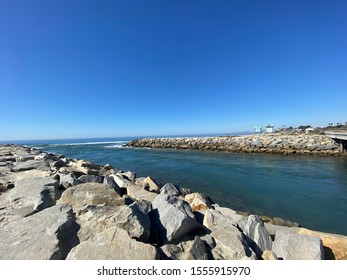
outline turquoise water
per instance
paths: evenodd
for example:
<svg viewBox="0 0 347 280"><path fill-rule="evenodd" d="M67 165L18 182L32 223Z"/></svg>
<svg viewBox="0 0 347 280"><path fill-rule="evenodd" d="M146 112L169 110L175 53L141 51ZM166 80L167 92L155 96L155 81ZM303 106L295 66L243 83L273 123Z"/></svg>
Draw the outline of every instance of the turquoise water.
<svg viewBox="0 0 347 280"><path fill-rule="evenodd" d="M347 235L347 159L331 157L267 155L257 154L235 154L212 152L184 151L151 149L125 148L121 146L129 139L119 139L108 139L48 141L25 142L44 150L61 154L71 158L83 158L102 165L109 163L118 169L134 171L138 177L151 176L159 180L163 183L171 182L180 186L190 188L195 191L208 194L219 205L229 207L236 210L249 211L257 214L280 217L298 222L305 227L317 230Z"/></svg>

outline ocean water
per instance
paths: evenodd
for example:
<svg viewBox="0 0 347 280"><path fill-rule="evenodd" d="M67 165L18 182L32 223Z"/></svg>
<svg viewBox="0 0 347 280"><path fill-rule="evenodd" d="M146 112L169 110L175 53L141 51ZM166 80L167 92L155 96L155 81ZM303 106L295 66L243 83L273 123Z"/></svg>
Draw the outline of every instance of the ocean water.
<svg viewBox="0 0 347 280"><path fill-rule="evenodd" d="M97 139L54 140L46 141L28 141L19 143L37 147L45 151L61 154L71 158L85 159L101 165L108 163L118 169L125 171L131 170L136 173L138 177L151 176L164 183L171 182L182 187L187 187L195 191L209 195L215 203L235 210L251 212L257 214L283 218L298 222L303 226L311 229L347 235L347 158L336 157L290 156L255 154L233 154L227 153L135 148L122 147L130 138Z"/></svg>

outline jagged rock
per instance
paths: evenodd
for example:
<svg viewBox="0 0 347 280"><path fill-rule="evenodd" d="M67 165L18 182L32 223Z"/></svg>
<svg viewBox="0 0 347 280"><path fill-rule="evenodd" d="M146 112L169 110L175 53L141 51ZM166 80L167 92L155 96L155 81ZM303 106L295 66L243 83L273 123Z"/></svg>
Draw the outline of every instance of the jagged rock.
<svg viewBox="0 0 347 280"><path fill-rule="evenodd" d="M191 193L193 194L188 194L185 196L185 200L188 202L191 207L193 211L201 211L203 212L209 209L213 203L207 196L199 193Z"/></svg>
<svg viewBox="0 0 347 280"><path fill-rule="evenodd" d="M323 244L325 256L325 259L335 260L347 260L347 236L345 236L334 234L319 232L303 228L300 228L298 231L299 234L307 235L316 237L321 239Z"/></svg>
<svg viewBox="0 0 347 280"><path fill-rule="evenodd" d="M85 173L80 170L76 168L70 167L62 167L60 168L59 169L59 173L66 174L71 174L75 177L77 178L83 175L85 175Z"/></svg>
<svg viewBox="0 0 347 280"><path fill-rule="evenodd" d="M147 177L144 182L145 186L146 184L146 188L149 192L150 191L154 192L159 193L162 186L159 182L150 177Z"/></svg>
<svg viewBox="0 0 347 280"><path fill-rule="evenodd" d="M83 175L81 176L77 179L83 183L103 183L104 179L102 176L90 175Z"/></svg>
<svg viewBox="0 0 347 280"><path fill-rule="evenodd" d="M12 169L14 170L12 171L18 172L33 169L49 170L48 165L49 164L45 161L29 160L28 161L20 162L15 165Z"/></svg>
<svg viewBox="0 0 347 280"><path fill-rule="evenodd" d="M322 242L320 238L294 233L288 230L279 230L276 234L274 244L273 242L272 250L278 257L287 260L320 260L324 259L324 254Z"/></svg>
<svg viewBox="0 0 347 280"><path fill-rule="evenodd" d="M226 217L234 221L234 224L238 224L236 225L243 231L247 222L248 218L246 216L239 214L235 211L229 208L221 207L217 205L213 205L213 208L224 215Z"/></svg>
<svg viewBox="0 0 347 280"><path fill-rule="evenodd" d="M155 231L158 237L162 244L175 240L187 234L196 230L200 229L200 226L196 220L194 215L188 203L185 201L173 196L164 195L164 194L157 195L152 204L153 208L150 214L151 221L155 227Z"/></svg>
<svg viewBox="0 0 347 280"><path fill-rule="evenodd" d="M79 160L76 162L71 161L69 164L71 167L76 169L80 171L84 174L91 175L99 175L99 172L101 168L99 165L96 165L88 161L84 160Z"/></svg>
<svg viewBox="0 0 347 280"><path fill-rule="evenodd" d="M111 228L107 229L97 235L93 238L83 242L71 250L67 258L69 260L154 260L160 258L156 248L152 245L139 242L129 237L126 231L116 227Z"/></svg>
<svg viewBox="0 0 347 280"><path fill-rule="evenodd" d="M214 249L213 247L212 253L215 259L236 260L247 259L251 259L255 257L252 252L249 248L245 239L242 233L238 229L235 222L214 209L210 209L205 212L204 222L203 225L211 231L210 235L215 239L216 245Z"/></svg>
<svg viewBox="0 0 347 280"><path fill-rule="evenodd" d="M136 174L130 171L126 171L128 172L124 172L120 173L121 176L125 178L134 183L136 179Z"/></svg>
<svg viewBox="0 0 347 280"><path fill-rule="evenodd" d="M105 175L103 183L112 187L116 192L117 193L120 195L122 195L122 192L120 188L115 182L112 177L106 176Z"/></svg>
<svg viewBox="0 0 347 280"><path fill-rule="evenodd" d="M3 242L0 243L0 259L7 260L35 260L64 259L72 247L78 244L78 240L76 234L78 228L74 220L71 207L64 205L57 205L46 209L34 215L14 221L5 226L0 228L0 238Z"/></svg>
<svg viewBox="0 0 347 280"><path fill-rule="evenodd" d="M75 213L82 209L86 206L91 205L97 206L98 205L119 206L125 204L124 200L117 194L113 188L107 185L98 183L86 183L71 187L64 191L58 203L62 203L71 205Z"/></svg>
<svg viewBox="0 0 347 280"><path fill-rule="evenodd" d="M168 244L164 245L160 248L163 254L164 254L163 259L180 260L208 260L209 253L207 249L203 240L197 235L193 240L184 241L176 245L172 244Z"/></svg>
<svg viewBox="0 0 347 280"><path fill-rule="evenodd" d="M76 179L72 173L65 174L59 173L58 172L60 184L64 189L70 188L69 187L77 185L83 183L80 180Z"/></svg>
<svg viewBox="0 0 347 280"><path fill-rule="evenodd" d="M108 176L114 174L118 173L116 172L118 171L109 164L104 165L100 170L99 173L100 176Z"/></svg>
<svg viewBox="0 0 347 280"><path fill-rule="evenodd" d="M170 183L166 183L160 190L160 194L164 194L174 196L180 196L181 194L181 193L178 187L177 188L174 184Z"/></svg>
<svg viewBox="0 0 347 280"><path fill-rule="evenodd" d="M10 197L10 202L20 199L26 199L32 202L33 208L36 211L40 211L55 204L60 195L59 188L59 183L57 180L50 177L28 177L15 181L15 188L11 190Z"/></svg>
<svg viewBox="0 0 347 280"><path fill-rule="evenodd" d="M256 254L260 258L265 250L269 250L270 251L272 247L272 242L271 237L267 231L265 227L263 222L259 216L255 215L250 215L243 231L246 237L246 240L248 244Z"/></svg>
<svg viewBox="0 0 347 280"><path fill-rule="evenodd" d="M129 186L133 186L134 184L134 183L127 179L117 174L118 175L109 175L120 188L128 188Z"/></svg>
<svg viewBox="0 0 347 280"><path fill-rule="evenodd" d="M127 231L130 237L135 239L139 241L145 242L149 239L150 233L150 220L147 214L141 210L141 206L139 206L137 202L136 202L128 206L125 206L120 209L114 214L112 218L114 225Z"/></svg>

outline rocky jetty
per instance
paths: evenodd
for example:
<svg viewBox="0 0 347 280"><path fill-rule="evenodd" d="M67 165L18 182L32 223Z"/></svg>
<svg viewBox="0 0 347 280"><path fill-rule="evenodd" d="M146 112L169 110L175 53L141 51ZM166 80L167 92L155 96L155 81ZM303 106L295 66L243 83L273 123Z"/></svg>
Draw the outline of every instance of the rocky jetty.
<svg viewBox="0 0 347 280"><path fill-rule="evenodd" d="M242 136L210 137L191 137L169 138L140 138L129 142L126 146L133 147L145 147L154 148L177 149L183 149L207 151L241 152L246 153L265 153L291 155L297 154L304 155L341 155L340 147L339 144L329 137L323 135L301 134L277 134L258 134Z"/></svg>
<svg viewBox="0 0 347 280"><path fill-rule="evenodd" d="M62 155L49 154L34 148L12 145L1 145L0 150L0 243L0 259L15 260L38 260L58 259L77 260L84 259L97 260L101 259L144 260L170 259L177 260L236 260L347 259L347 236L318 232L303 228L294 223L277 218L260 217L256 215L247 216L231 209L218 206L208 196L185 189L170 183L162 184L151 177L137 178L134 172L123 172L109 165L100 166L84 160L70 159Z"/></svg>

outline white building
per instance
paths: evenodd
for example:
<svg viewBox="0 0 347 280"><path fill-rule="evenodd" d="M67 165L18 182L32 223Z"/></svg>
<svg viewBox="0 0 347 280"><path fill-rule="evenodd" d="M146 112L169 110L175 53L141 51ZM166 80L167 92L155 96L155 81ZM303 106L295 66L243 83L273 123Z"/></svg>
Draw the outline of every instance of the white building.
<svg viewBox="0 0 347 280"><path fill-rule="evenodd" d="M268 133L273 133L274 131L274 126L272 125L267 125L265 128L265 132Z"/></svg>
<svg viewBox="0 0 347 280"><path fill-rule="evenodd" d="M254 132L257 133L262 133L263 132L263 128L261 126L258 126L254 127Z"/></svg>

